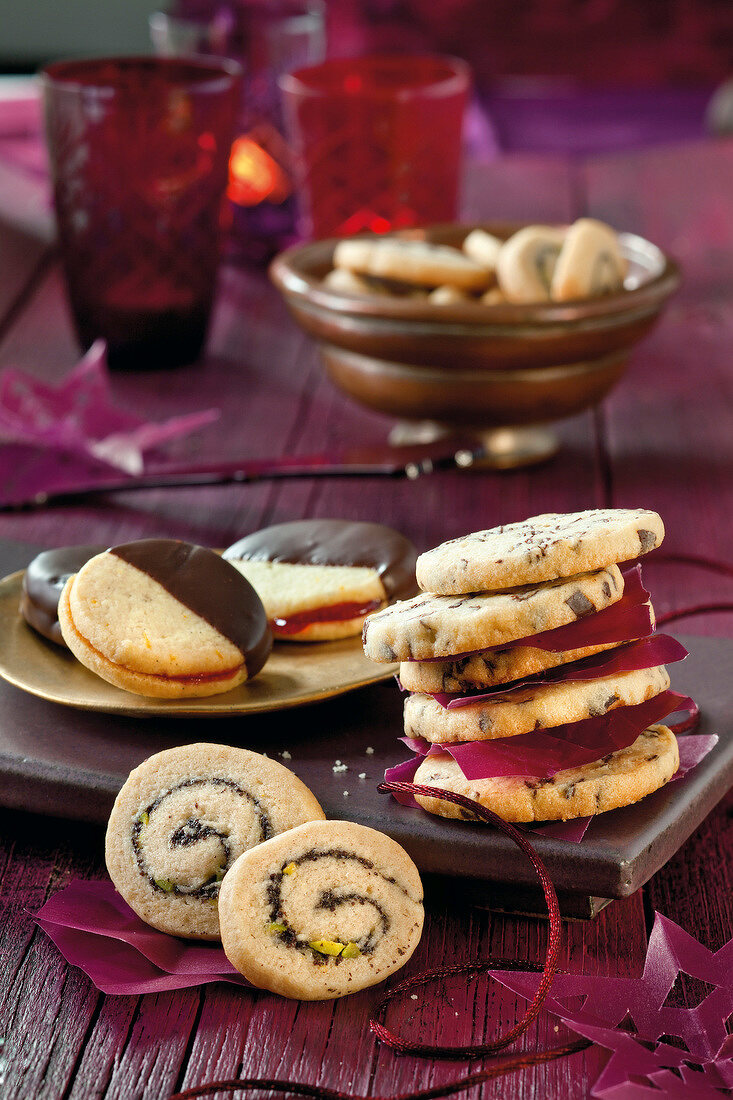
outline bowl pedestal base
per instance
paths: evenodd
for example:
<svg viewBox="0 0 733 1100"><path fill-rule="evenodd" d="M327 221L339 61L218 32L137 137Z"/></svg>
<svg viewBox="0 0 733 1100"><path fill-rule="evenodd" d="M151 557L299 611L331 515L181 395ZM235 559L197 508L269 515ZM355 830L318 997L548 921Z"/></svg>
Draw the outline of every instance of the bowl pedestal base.
<svg viewBox="0 0 733 1100"><path fill-rule="evenodd" d="M466 464L476 468L506 470L535 465L553 458L559 448L559 438L553 430L546 426L529 425L525 426L503 426L472 431L471 436L485 451L484 455ZM429 420L417 421L398 421L389 432L389 443L394 446L433 443L457 433L456 427ZM460 432L461 442L466 443L466 429Z"/></svg>

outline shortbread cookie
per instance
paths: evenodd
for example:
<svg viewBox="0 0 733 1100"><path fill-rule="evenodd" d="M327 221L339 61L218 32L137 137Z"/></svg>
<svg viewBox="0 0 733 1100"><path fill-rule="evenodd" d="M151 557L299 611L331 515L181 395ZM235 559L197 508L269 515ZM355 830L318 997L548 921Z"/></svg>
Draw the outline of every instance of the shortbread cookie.
<svg viewBox="0 0 733 1100"><path fill-rule="evenodd" d="M272 636L263 605L253 588L234 568L211 550L174 540L149 539L114 547L91 559L66 584L59 605L59 619L64 640L82 664L112 684L137 694L162 698L176 698L206 696L225 692L258 673L271 650Z"/></svg>
<svg viewBox="0 0 733 1100"><path fill-rule="evenodd" d="M480 228L471 231L463 241L462 248L466 255L491 271L495 271L499 253L504 243L501 239Z"/></svg>
<svg viewBox="0 0 733 1100"><path fill-rule="evenodd" d="M365 654L377 662L420 660L436 657L446 657L495 646L573 622L618 601L623 593L623 578L617 565L611 565L604 569L538 585L530 585L503 591L456 597L422 594L373 614L365 621L363 635Z"/></svg>
<svg viewBox="0 0 733 1100"><path fill-rule="evenodd" d="M497 286L489 289L481 296L480 301L482 304L492 306L506 304L508 300L500 288Z"/></svg>
<svg viewBox="0 0 733 1100"><path fill-rule="evenodd" d="M360 274L399 280L426 287L448 285L468 290L485 290L493 280L492 273L457 249L424 241L376 238L371 239L361 238L340 241L334 251L333 262L335 267L344 268Z"/></svg>
<svg viewBox="0 0 733 1100"><path fill-rule="evenodd" d="M104 551L105 547L84 545L49 550L40 554L30 562L23 576L19 609L22 616L34 630L59 645L66 647L58 621L58 604L68 578L75 573L92 557Z"/></svg>
<svg viewBox="0 0 733 1100"><path fill-rule="evenodd" d="M417 582L424 591L447 595L502 589L531 582L535 583L597 569L610 563L631 560L658 547L664 538L664 526L658 513L644 509L599 509L567 514L544 514L523 521L472 533L449 541L419 556L416 568Z"/></svg>
<svg viewBox="0 0 733 1100"><path fill-rule="evenodd" d="M416 784L437 787L469 797L507 821L528 822L568 819L589 816L633 804L666 784L677 771L679 764L678 746L674 735L665 725L655 725L640 734L631 746L609 754L597 761L559 772L549 779L516 776L482 779L468 781L449 753L426 757L413 778ZM474 820L469 810L434 797L415 796L418 803L428 812L448 818Z"/></svg>
<svg viewBox="0 0 733 1100"><path fill-rule="evenodd" d="M493 701L487 699L453 708L446 708L430 695L418 693L407 696L404 707L404 727L406 736L419 737L436 744L510 737L601 716L619 707L636 705L654 697L669 687L670 680L665 666L661 665L653 668L615 674L584 681L568 681L552 684L540 684L516 689Z"/></svg>
<svg viewBox="0 0 733 1100"><path fill-rule="evenodd" d="M334 268L324 276L321 285L327 289L343 294L364 296L426 298L428 294L427 290L417 287L412 284L398 281L359 275L345 268Z"/></svg>
<svg viewBox="0 0 733 1100"><path fill-rule="evenodd" d="M403 688L409 692L438 693L462 693L481 687L489 688L526 678L559 666L571 663L615 647L616 641L558 652L527 646L517 646L506 649L499 648L482 653L468 655L455 661L407 661L400 664L399 679Z"/></svg>
<svg viewBox="0 0 733 1100"><path fill-rule="evenodd" d="M575 222L568 231L557 259L552 277L550 296L554 301L564 301L594 297L622 290L628 264L621 253L617 233L604 223L591 218L582 218Z"/></svg>
<svg viewBox="0 0 733 1100"><path fill-rule="evenodd" d="M276 637L297 641L331 640L360 634L365 615L382 607L390 600L404 597L417 590L414 578L416 549L409 539L393 529L379 524L324 519L296 521L272 526L245 537L226 550L223 556L249 580L260 596Z"/></svg>
<svg viewBox="0 0 733 1100"><path fill-rule="evenodd" d="M428 300L432 303L438 305L445 305L462 304L476 300L471 295L455 287L447 285L442 285L431 291L428 295Z"/></svg>
<svg viewBox="0 0 733 1100"><path fill-rule="evenodd" d="M520 303L546 302L550 300L550 288L556 263L565 238L566 229L548 226L537 225L524 227L507 240L499 251L496 263L496 273L499 287L509 302Z"/></svg>
<svg viewBox="0 0 733 1100"><path fill-rule="evenodd" d="M388 291L382 287L368 282L355 273L343 268L334 268L325 275L321 284L324 288L339 293L362 296L387 295Z"/></svg>
<svg viewBox="0 0 733 1100"><path fill-rule="evenodd" d="M243 854L223 881L219 902L222 942L229 961L255 986L292 998L304 1000L334 999L373 985L405 965L419 942L423 923L422 888L418 871L406 852L386 835L361 825L343 821L319 821L300 826Z"/></svg>
<svg viewBox="0 0 733 1100"><path fill-rule="evenodd" d="M244 851L305 822L324 819L323 811L312 793L293 773L275 761L248 750L212 744L193 744L162 751L147 759L129 775L115 802L106 833L106 864L114 885L130 906L147 923L171 935L216 940L219 936L217 901L222 878Z"/></svg>

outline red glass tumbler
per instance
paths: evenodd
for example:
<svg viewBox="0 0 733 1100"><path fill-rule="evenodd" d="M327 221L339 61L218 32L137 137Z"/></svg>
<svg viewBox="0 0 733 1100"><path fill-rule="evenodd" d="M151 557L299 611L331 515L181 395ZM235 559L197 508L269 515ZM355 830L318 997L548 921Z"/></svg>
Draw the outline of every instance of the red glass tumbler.
<svg viewBox="0 0 733 1100"><path fill-rule="evenodd" d="M127 369L169 367L195 361L204 345L213 298L221 243L221 215L230 151L240 104L240 69L234 62L138 58L113 58L54 63L43 71L46 131L52 169L59 237L70 302L79 341L85 350L99 336L107 341L110 366Z"/></svg>
<svg viewBox="0 0 733 1100"><path fill-rule="evenodd" d="M367 231L378 232L456 219L462 151L462 124L470 82L469 66L457 59L419 55L404 55L335 59L285 75L280 80L286 123L295 153L303 234L315 237L342 236Z"/></svg>

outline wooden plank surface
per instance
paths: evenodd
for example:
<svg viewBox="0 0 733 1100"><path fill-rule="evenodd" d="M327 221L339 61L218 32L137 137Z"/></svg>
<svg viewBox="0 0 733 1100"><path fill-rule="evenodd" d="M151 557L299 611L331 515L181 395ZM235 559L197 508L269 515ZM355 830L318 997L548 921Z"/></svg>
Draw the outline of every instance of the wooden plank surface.
<svg viewBox="0 0 733 1100"><path fill-rule="evenodd" d="M685 268L686 286L658 329L638 350L631 370L599 412L562 424L563 450L546 468L510 474L440 474L417 482L305 483L116 495L93 503L0 517L0 537L50 545L166 534L222 546L264 523L311 514L380 519L406 530L422 548L464 530L548 510L635 503L659 507L668 522L670 548L729 558L733 525L733 392L730 381L731 311L727 295L733 252L733 154L726 145L604 159L577 169L554 160L526 158L483 167L466 182L469 216L563 220L588 211L676 250ZM334 1004L298 1004L222 986L135 998L101 997L82 974L64 966L52 944L30 923L28 913L71 878L103 875L101 829L5 812L0 814L0 948L0 1013L4 1034L4 1095L10 1100L164 1097L177 1088L240 1073L289 1077L372 1095L390 1095L453 1079L470 1067L397 1057L373 1043L366 1022L378 993L372 990ZM325 381L315 350L295 329L262 273L227 270L205 363L169 375L119 376L112 383L117 400L144 415L158 418L213 405L223 407L219 424L175 446L178 455L229 456L313 450L339 440L374 442L386 436L387 422L350 404ZM640 973L653 908L658 908L715 948L733 932L730 800L726 801L643 891L610 907L592 924L567 924L561 966L598 973ZM0 225L0 275L13 277L15 292L1 299L0 366L17 365L47 379L59 379L77 359L56 269L45 270L17 230ZM429 899L425 936L409 970L493 954L540 960L548 932L543 922L473 910L437 897ZM389 1014L392 1026L456 1041L494 1033L516 1019L524 1006L481 978L470 987L447 983L423 1001L396 1004ZM471 1097L586 1096L606 1057L596 1049L471 1090ZM652 577L657 610L733 594L733 585L700 569L658 565ZM544 1016L518 1045L529 1050L564 1038ZM691 632L731 635L733 618L720 615L684 623Z"/></svg>

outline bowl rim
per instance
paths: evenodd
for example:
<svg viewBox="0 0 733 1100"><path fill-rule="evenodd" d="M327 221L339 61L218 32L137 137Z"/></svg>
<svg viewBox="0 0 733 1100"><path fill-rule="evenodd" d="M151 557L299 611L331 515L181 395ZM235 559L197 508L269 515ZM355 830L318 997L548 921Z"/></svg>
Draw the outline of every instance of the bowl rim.
<svg viewBox="0 0 733 1100"><path fill-rule="evenodd" d="M426 300L401 297L369 297L331 291L321 285L321 275L313 273L327 265L340 238L328 238L296 244L277 255L269 266L270 278L280 291L295 304L306 304L342 318L371 319L408 323L489 327L494 326L553 326L575 322L601 321L629 312L657 307L680 286L681 272L675 260L652 242L634 233L620 231L619 238L625 254L645 252L653 257L659 266L659 273L637 286L596 298L556 303L512 303L490 304L474 301L436 305ZM416 239L445 243L478 228L505 238L523 227L540 223L523 221L480 221L444 223L383 234L359 234L351 239Z"/></svg>

